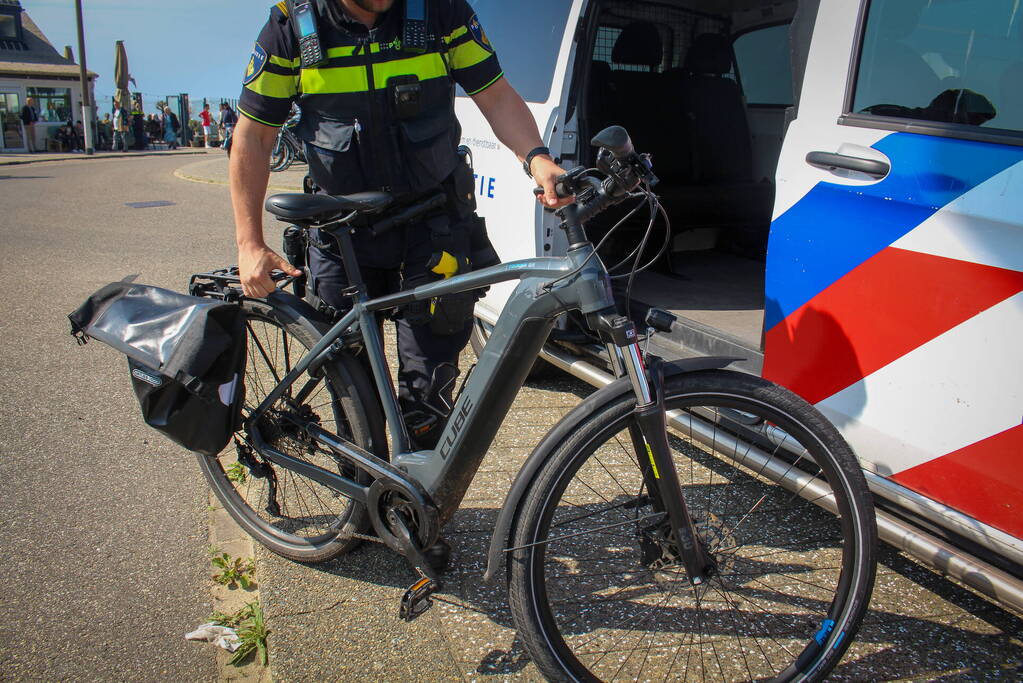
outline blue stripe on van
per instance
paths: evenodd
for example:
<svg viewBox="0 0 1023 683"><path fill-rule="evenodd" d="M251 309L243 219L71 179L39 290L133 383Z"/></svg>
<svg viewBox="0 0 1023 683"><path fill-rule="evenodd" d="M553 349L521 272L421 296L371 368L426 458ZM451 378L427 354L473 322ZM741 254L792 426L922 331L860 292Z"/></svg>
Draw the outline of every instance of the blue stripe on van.
<svg viewBox="0 0 1023 683"><path fill-rule="evenodd" d="M766 294L765 330L769 330L837 280L912 230L943 207L1012 165L1023 160L1023 147L1010 146L907 133L892 133L873 146L889 158L892 169L888 177L876 184L857 187L820 182L802 199L772 223L769 241L765 288Z"/></svg>

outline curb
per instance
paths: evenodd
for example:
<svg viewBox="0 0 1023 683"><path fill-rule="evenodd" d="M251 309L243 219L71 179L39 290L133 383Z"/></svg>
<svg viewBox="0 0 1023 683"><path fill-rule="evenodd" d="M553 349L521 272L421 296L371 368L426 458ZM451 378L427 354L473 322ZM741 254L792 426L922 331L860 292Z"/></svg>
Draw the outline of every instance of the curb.
<svg viewBox="0 0 1023 683"><path fill-rule="evenodd" d="M226 180L191 175L183 172L182 169L174 170L174 176L185 181L215 185L228 186L229 182ZM301 186L289 185L275 185L271 183L267 188L268 190L289 192L302 192L303 188Z"/></svg>
<svg viewBox="0 0 1023 683"><path fill-rule="evenodd" d="M34 157L23 159L0 159L0 166L10 166L49 162L85 160L96 160L162 156L193 156L207 153L205 149L198 151L176 151L172 152L162 151L142 151L130 153L91 155L85 155L50 157Z"/></svg>
<svg viewBox="0 0 1023 683"><path fill-rule="evenodd" d="M236 523L210 489L209 494L209 539L210 545L234 557L255 559L255 548L252 540ZM233 666L228 663L232 654L217 647L217 683L272 683L272 673L269 663L265 668L255 659L240 667ZM256 573L256 583L252 590L235 589L231 590L224 586L214 583L211 592L212 606L214 610L228 614L233 614L250 602L261 603L259 587L259 575Z"/></svg>

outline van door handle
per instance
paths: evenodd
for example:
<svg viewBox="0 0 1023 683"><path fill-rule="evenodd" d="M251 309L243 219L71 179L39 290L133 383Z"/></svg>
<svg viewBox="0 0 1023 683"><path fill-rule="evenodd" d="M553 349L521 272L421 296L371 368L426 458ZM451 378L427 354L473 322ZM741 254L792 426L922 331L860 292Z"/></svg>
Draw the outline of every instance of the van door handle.
<svg viewBox="0 0 1023 683"><path fill-rule="evenodd" d="M821 151L812 151L807 154L805 160L810 165L828 170L834 170L839 168L859 172L877 178L882 178L890 172L890 164L884 161Z"/></svg>

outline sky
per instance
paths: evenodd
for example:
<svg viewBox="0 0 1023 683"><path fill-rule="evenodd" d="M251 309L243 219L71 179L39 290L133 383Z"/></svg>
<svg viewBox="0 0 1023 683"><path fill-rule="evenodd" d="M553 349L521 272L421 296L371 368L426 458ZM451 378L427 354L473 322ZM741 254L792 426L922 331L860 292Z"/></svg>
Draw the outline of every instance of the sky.
<svg viewBox="0 0 1023 683"><path fill-rule="evenodd" d="M147 110L167 94L189 93L192 102L203 99L238 98L241 88L241 80L255 40L268 17L273 0L82 0L87 68L99 75L94 88L98 99L113 95L115 40L124 40L130 69ZM20 4L60 53L69 44L78 60L78 49L74 0L22 0Z"/></svg>

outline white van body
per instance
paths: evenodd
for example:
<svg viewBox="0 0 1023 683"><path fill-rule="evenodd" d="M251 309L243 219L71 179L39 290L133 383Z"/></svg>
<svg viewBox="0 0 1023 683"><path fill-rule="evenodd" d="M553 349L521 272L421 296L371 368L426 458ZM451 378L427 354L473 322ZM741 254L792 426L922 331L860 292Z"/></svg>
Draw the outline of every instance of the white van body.
<svg viewBox="0 0 1023 683"><path fill-rule="evenodd" d="M1023 14L1016 0L533 0L513 3L472 0L510 80L524 95L548 144L566 168L594 161L587 141L608 111L631 120L602 121L626 125L641 152L650 152L672 224L668 255L640 276L631 294L634 318L651 305L679 315L678 329L651 342L665 357L719 353L744 357L739 367L785 385L816 405L837 425L860 457L884 514L899 518L886 534L931 563L951 552L963 567L942 569L965 578L1008 604L1023 605L1023 288ZM457 98L464 143L473 150L480 214L486 217L490 236L503 260L562 253L566 247L554 217L530 201L533 184L467 97ZM595 384L609 371L601 348L580 338L567 317L544 356ZM646 217L613 236L602 256L609 266L639 243ZM476 309L481 329L495 321L511 289L495 287ZM657 225L646 257L653 255L666 233ZM593 238L601 237L609 224L593 227ZM704 52L686 54L699 41Z"/></svg>

